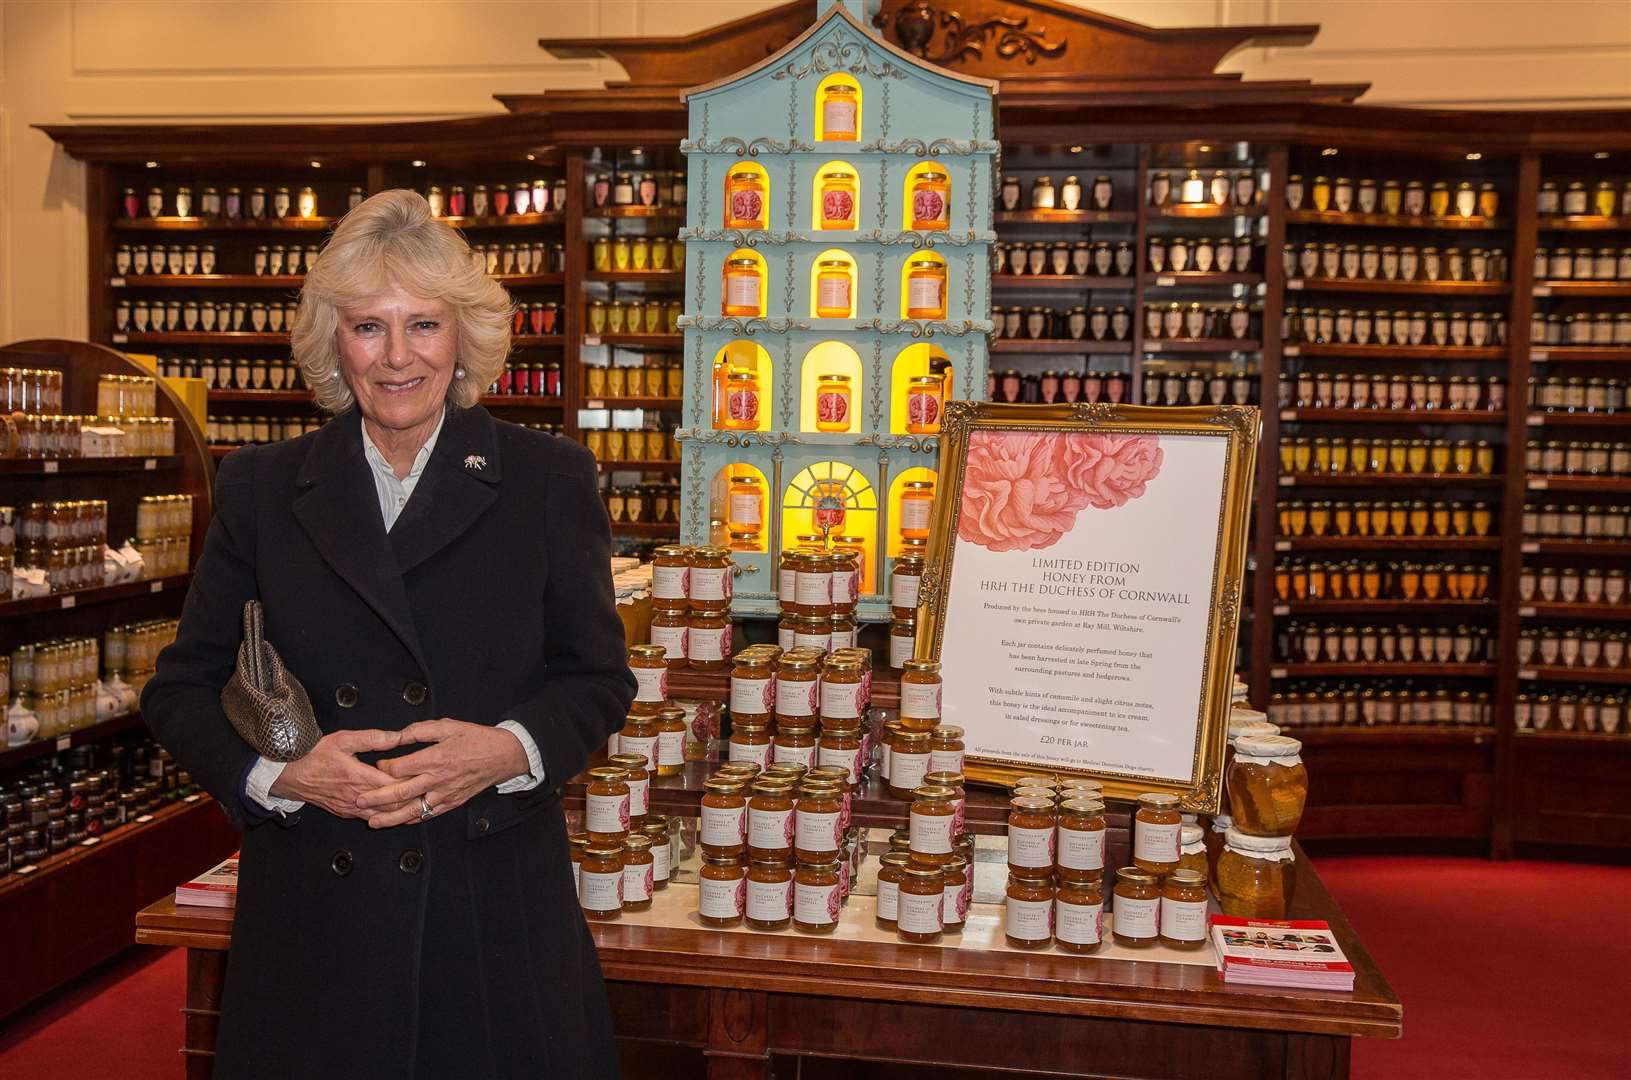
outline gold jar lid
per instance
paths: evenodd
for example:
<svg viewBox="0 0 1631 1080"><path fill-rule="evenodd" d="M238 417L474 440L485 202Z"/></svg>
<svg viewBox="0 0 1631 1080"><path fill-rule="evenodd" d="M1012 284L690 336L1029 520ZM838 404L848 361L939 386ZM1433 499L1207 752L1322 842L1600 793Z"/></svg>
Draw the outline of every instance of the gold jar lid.
<svg viewBox="0 0 1631 1080"><path fill-rule="evenodd" d="M593 767L587 771L591 780L612 782L625 781L627 777L627 770L619 766L606 765Z"/></svg>

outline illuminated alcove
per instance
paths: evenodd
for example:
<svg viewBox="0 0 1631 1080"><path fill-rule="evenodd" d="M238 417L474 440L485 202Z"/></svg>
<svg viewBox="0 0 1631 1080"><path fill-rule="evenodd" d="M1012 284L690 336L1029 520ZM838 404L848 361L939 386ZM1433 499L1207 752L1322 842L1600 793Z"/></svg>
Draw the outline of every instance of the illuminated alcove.
<svg viewBox="0 0 1631 1080"><path fill-rule="evenodd" d="M733 551L765 553L769 550L772 490L765 474L754 465L744 462L734 462L716 471L710 486L710 523L719 523L710 530L716 544L730 547ZM753 531L757 535L752 541L732 539L732 533ZM740 483L744 479L751 481L751 487Z"/></svg>
<svg viewBox="0 0 1631 1080"><path fill-rule="evenodd" d="M854 257L842 249L833 248L823 251L812 260L809 275L810 314L812 318L856 319L858 272ZM838 281L835 275L841 271L844 277L843 281ZM843 263L842 267L831 266L832 263ZM822 281L824 275L828 277L827 284Z"/></svg>
<svg viewBox="0 0 1631 1080"><path fill-rule="evenodd" d="M860 198L860 174L849 162L834 159L822 165L812 174L811 229L815 231L843 231L858 229ZM847 177L846 183L835 174Z"/></svg>
<svg viewBox="0 0 1631 1080"><path fill-rule="evenodd" d="M898 353L891 369L890 384L890 416L889 431L894 434L908 434L910 382L915 377L938 376L943 382L940 406L954 397L954 373L951 361L939 347L926 343L918 343L906 347Z"/></svg>
<svg viewBox="0 0 1631 1080"><path fill-rule="evenodd" d="M903 525L908 523L908 514L903 511L903 496L906 492L908 482L924 482L936 483L934 494L938 497L937 473L932 469L925 467L913 467L905 470L893 479L889 488L888 498L889 516L889 533L886 544L886 554L890 559L900 555L903 545ZM924 524L920 512L911 516L914 529ZM917 537L926 540L926 535ZM932 507L930 520L932 524Z"/></svg>
<svg viewBox="0 0 1631 1080"><path fill-rule="evenodd" d="M725 315L740 317L764 316L767 312L767 286L768 270L765 258L758 252L744 247L731 252L724 266L721 299L721 312ZM745 285L738 284L749 277L745 270L739 271L733 264L741 260L752 260L755 268L752 275L756 282ZM752 311L746 310L751 303Z"/></svg>
<svg viewBox="0 0 1631 1080"><path fill-rule="evenodd" d="M863 129L864 92L860 83L853 76L843 72L836 72L826 76L817 84L814 100L814 136L817 141L859 141ZM854 107L852 131L843 131L840 122L844 114L840 98L845 96L841 90L836 94L829 94L829 88L847 88L853 98Z"/></svg>
<svg viewBox="0 0 1631 1080"><path fill-rule="evenodd" d="M917 218L916 194L914 190L924 173L938 174L945 179L932 187L932 193L944 200L939 208L939 219L944 223L926 227L938 231L949 227L950 205L951 198L949 169L943 163L931 161L914 165L907 171L902 183L902 217L901 228L908 231L918 229ZM926 217L933 218L932 214L926 213ZM931 191L926 191L924 195L929 196Z"/></svg>
<svg viewBox="0 0 1631 1080"><path fill-rule="evenodd" d="M798 535L827 533L831 537L845 535L859 537L864 548L862 592L872 592L872 567L876 560L878 507L875 490L860 472L844 462L822 461L805 468L795 475L784 491L781 502L782 523L781 544L783 550L798 547Z"/></svg>
<svg viewBox="0 0 1631 1080"><path fill-rule="evenodd" d="M802 361L800 381L800 430L804 432L819 432L833 434L856 434L860 432L861 395L863 391L862 367L860 357L849 345L836 341L825 341L811 348ZM824 376L847 376L850 392L842 428L830 426L825 428L818 425L818 401Z"/></svg>
<svg viewBox="0 0 1631 1080"><path fill-rule="evenodd" d="M946 260L933 250L914 253L904 261L901 272L900 285L900 316L904 319L945 319L948 299L949 283ZM925 262L934 264L939 269L939 279L922 278L915 286L912 277L914 270L921 271ZM915 303L921 302L927 305L931 296L936 297L938 302L938 314L911 314Z"/></svg>
<svg viewBox="0 0 1631 1080"><path fill-rule="evenodd" d="M738 161L725 171L723 208L724 228L766 228L770 219L772 190L768 174L764 166L758 162ZM744 179L744 173L752 179Z"/></svg>
<svg viewBox="0 0 1631 1080"><path fill-rule="evenodd" d="M739 340L728 343L716 354L712 369L712 425L716 430L767 431L771 429L774 397L774 367L768 353L760 344ZM732 415L732 388L727 386L729 373L732 369L753 374L752 387L743 385L736 389L736 415Z"/></svg>

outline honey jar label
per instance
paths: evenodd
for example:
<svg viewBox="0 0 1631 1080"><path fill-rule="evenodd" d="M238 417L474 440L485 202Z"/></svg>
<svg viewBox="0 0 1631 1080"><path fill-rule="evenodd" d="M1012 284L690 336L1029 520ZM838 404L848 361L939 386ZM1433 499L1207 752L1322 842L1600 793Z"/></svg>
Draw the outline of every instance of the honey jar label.
<svg viewBox="0 0 1631 1080"><path fill-rule="evenodd" d="M684 762L684 730L669 732L659 732L657 747L657 762L658 767L681 766Z"/></svg>
<svg viewBox="0 0 1631 1080"><path fill-rule="evenodd" d="M733 880L719 880L708 878L699 878L698 907L699 914L712 918L726 919L738 917L743 914L746 896L746 881L744 877Z"/></svg>
<svg viewBox="0 0 1631 1080"><path fill-rule="evenodd" d="M1097 944L1103 940L1104 913L1102 904L1083 905L1067 903L1062 900L1055 900L1056 935L1061 941L1077 945Z"/></svg>
<svg viewBox="0 0 1631 1080"><path fill-rule="evenodd" d="M827 606L833 602L833 575L828 572L802 572L796 572L795 589L795 603L802 606Z"/></svg>
<svg viewBox="0 0 1631 1080"><path fill-rule="evenodd" d="M1160 904L1160 936L1174 941L1199 941L1205 939L1207 932L1207 905L1205 901L1178 901L1163 897Z"/></svg>
<svg viewBox="0 0 1631 1080"><path fill-rule="evenodd" d="M818 852L839 850L841 838L840 833L841 811L831 812L809 812L800 808L796 814L796 845L801 849Z"/></svg>
<svg viewBox="0 0 1631 1080"><path fill-rule="evenodd" d="M729 760L733 762L745 762L757 765L762 769L769 763L771 747L769 743L757 745L749 744L742 744L732 741L730 745Z"/></svg>
<svg viewBox="0 0 1631 1080"><path fill-rule="evenodd" d="M637 686L635 701L657 703L666 702L668 686L666 666L658 668L631 668L636 678Z"/></svg>
<svg viewBox="0 0 1631 1080"><path fill-rule="evenodd" d="M784 605L796 603L796 586L797 574L795 570L783 568L779 570L778 579L778 602Z"/></svg>
<svg viewBox="0 0 1631 1080"><path fill-rule="evenodd" d="M785 882L765 882L748 880L745 901L747 918L760 922L779 922L788 918L792 912L794 885L791 877Z"/></svg>
<svg viewBox="0 0 1631 1080"><path fill-rule="evenodd" d="M653 566L653 598L659 600L685 600L688 596L689 568L684 566L659 566Z"/></svg>
<svg viewBox="0 0 1631 1080"><path fill-rule="evenodd" d="M777 716L782 717L809 717L815 714L818 698L818 685L816 681L791 681L778 679L775 699Z"/></svg>
<svg viewBox="0 0 1631 1080"><path fill-rule="evenodd" d="M918 599L921 575L896 572L891 578L891 606L900 608L917 609Z"/></svg>
<svg viewBox="0 0 1631 1080"><path fill-rule="evenodd" d="M897 920L899 929L908 933L923 934L939 933L943 928L942 892L924 895L902 891L898 893L897 910Z"/></svg>
<svg viewBox="0 0 1631 1080"><path fill-rule="evenodd" d="M920 188L913 193L912 215L917 222L945 223L948 215L947 201L942 193L931 189Z"/></svg>
<svg viewBox="0 0 1631 1080"><path fill-rule="evenodd" d="M1008 863L1011 867L1050 868L1054 865L1055 849L1055 831L1052 827L1042 828L1027 828L1010 826L1008 830Z"/></svg>
<svg viewBox="0 0 1631 1080"><path fill-rule="evenodd" d="M588 832L599 834L610 834L628 831L631 814L629 795L608 795L586 794L585 826Z"/></svg>
<svg viewBox="0 0 1631 1080"><path fill-rule="evenodd" d="M931 815L912 812L909 819L909 833L910 851L921 854L949 854L952 850L956 822L954 815Z"/></svg>
<svg viewBox="0 0 1631 1080"><path fill-rule="evenodd" d="M779 850L793 846L795 834L794 810L762 810L750 809L748 843L751 848L763 850Z"/></svg>
<svg viewBox="0 0 1631 1080"><path fill-rule="evenodd" d="M645 780L630 780L626 782L629 789L629 814L631 818L645 816L649 811L649 779ZM629 741L625 738L622 742L621 752L625 753L629 752Z"/></svg>
<svg viewBox="0 0 1631 1080"><path fill-rule="evenodd" d="M913 391L908 393L908 421L915 425L932 425L939 423L940 404L936 394L925 391Z"/></svg>
<svg viewBox="0 0 1631 1080"><path fill-rule="evenodd" d="M934 684L907 683L903 681L900 686L900 714L901 718L926 719L937 719L941 716L942 694L942 685L937 680Z"/></svg>
<svg viewBox="0 0 1631 1080"><path fill-rule="evenodd" d="M877 884L876 905L876 914L878 918L888 921L898 920L898 908L899 888L898 883L879 880Z"/></svg>
<svg viewBox="0 0 1631 1080"><path fill-rule="evenodd" d="M661 842L654 844L652 848L653 859L652 868L654 881L665 882L669 880L671 872L671 850L669 840L665 836Z"/></svg>
<svg viewBox="0 0 1631 1080"><path fill-rule="evenodd" d="M823 926L837 922L841 900L839 884L825 885L809 885L797 882L795 892L795 920L806 925Z"/></svg>
<svg viewBox="0 0 1631 1080"><path fill-rule="evenodd" d="M855 211L855 202L854 195L846 189L826 190L822 196L822 218L825 223L847 223L853 219Z"/></svg>
<svg viewBox="0 0 1631 1080"><path fill-rule="evenodd" d="M832 586L832 597L835 602L847 602L852 604L858 601L859 595L859 574L853 570L836 570L831 574Z"/></svg>
<svg viewBox="0 0 1631 1080"><path fill-rule="evenodd" d="M757 221L761 219L763 208L763 198L760 192L753 190L736 190L730 194L729 217L735 221Z"/></svg>
<svg viewBox="0 0 1631 1080"><path fill-rule="evenodd" d="M580 874L580 903L583 908L593 911L608 911L620 909L624 901L624 873L621 868L610 873L586 872Z"/></svg>
<svg viewBox="0 0 1631 1080"><path fill-rule="evenodd" d="M890 764L890 786L913 792L920 785L928 771L929 754L907 754L896 752L891 755Z"/></svg>
<svg viewBox="0 0 1631 1080"><path fill-rule="evenodd" d="M824 719L850 719L859 718L861 711L860 705L861 683L837 683L823 680L820 685L820 706L821 714ZM902 715L908 715L903 711Z"/></svg>
<svg viewBox="0 0 1631 1080"><path fill-rule="evenodd" d="M722 661L728 653L731 636L731 628L727 626L718 630L704 630L692 628L688 630L687 643L690 659L702 661Z"/></svg>
<svg viewBox="0 0 1631 1080"><path fill-rule="evenodd" d="M656 735L639 737L623 734L620 738L620 753L640 755L645 758L648 766L656 764L655 752L658 739ZM629 781L632 798L634 780ZM644 812L638 810L634 813Z"/></svg>
<svg viewBox="0 0 1631 1080"><path fill-rule="evenodd" d="M1134 858L1155 863L1167 863L1176 862L1180 855L1181 823L1163 824L1152 824L1142 821L1135 821Z"/></svg>
<svg viewBox="0 0 1631 1080"><path fill-rule="evenodd" d="M1005 904L1005 923L1007 935L1021 941L1041 941L1051 937L1053 930L1053 900L1018 900L1008 897Z"/></svg>
<svg viewBox="0 0 1631 1080"><path fill-rule="evenodd" d="M733 714L750 715L764 715L774 711L776 703L775 682L770 676L762 679L741 678L733 676L731 680L730 710Z"/></svg>
<svg viewBox="0 0 1631 1080"><path fill-rule="evenodd" d="M699 567L690 569L690 598L699 601L718 601L731 599L732 590L731 569L727 567L718 568L708 567Z"/></svg>
<svg viewBox="0 0 1631 1080"><path fill-rule="evenodd" d="M778 742L773 744L772 758L774 763L779 764L787 763L801 765L807 769L811 767L814 761L817 749L814 745L808 746L790 746Z"/></svg>
<svg viewBox="0 0 1631 1080"><path fill-rule="evenodd" d="M622 890L622 903L629 903L646 901L652 898L655 882L653 865L649 863L625 866L623 871Z"/></svg>
<svg viewBox="0 0 1631 1080"><path fill-rule="evenodd" d="M1064 868L1076 870L1097 870L1104 868L1106 829L1080 830L1061 827L1058 831L1058 865Z"/></svg>
<svg viewBox="0 0 1631 1080"><path fill-rule="evenodd" d="M849 414L849 394L845 392L823 392L817 394L817 421L837 424L847 422Z"/></svg>
<svg viewBox="0 0 1631 1080"><path fill-rule="evenodd" d="M673 627L665 627L653 626L650 635L650 643L664 648L666 660L683 659L687 657L687 630L685 626Z"/></svg>
<svg viewBox="0 0 1631 1080"><path fill-rule="evenodd" d="M930 772L949 772L962 773L964 768L964 750L937 750L931 752L930 758L931 762Z"/></svg>
<svg viewBox="0 0 1631 1080"><path fill-rule="evenodd" d="M818 764L823 767L830 766L845 768L848 774L848 782L852 784L859 782L862 749L831 749L821 746L818 750Z"/></svg>
<svg viewBox="0 0 1631 1080"><path fill-rule="evenodd" d="M743 842L746 824L746 806L730 808L711 807L704 805L701 809L700 843L712 847L733 847Z"/></svg>
<svg viewBox="0 0 1631 1080"><path fill-rule="evenodd" d="M1141 940L1156 937L1158 932L1158 913L1160 906L1160 899L1131 899L1117 895L1113 913L1113 929L1123 936Z"/></svg>

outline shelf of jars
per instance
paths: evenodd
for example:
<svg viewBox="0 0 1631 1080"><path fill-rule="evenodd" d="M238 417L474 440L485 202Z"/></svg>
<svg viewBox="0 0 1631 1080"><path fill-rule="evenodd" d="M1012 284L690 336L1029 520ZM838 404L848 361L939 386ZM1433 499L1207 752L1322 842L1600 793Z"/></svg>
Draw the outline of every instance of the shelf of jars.
<svg viewBox="0 0 1631 1080"><path fill-rule="evenodd" d="M1145 273L1142 279L1144 285L1148 287L1170 288L1175 287L1231 286L1255 287L1263 284L1262 274L1243 272L1204 271L1195 270L1191 271Z"/></svg>
<svg viewBox="0 0 1631 1080"><path fill-rule="evenodd" d="M1497 608L1493 599L1418 598L1413 600L1393 599L1316 599L1277 602L1273 608L1273 615L1362 614L1384 615L1436 613L1457 614L1493 613Z"/></svg>
<svg viewBox="0 0 1631 1080"><path fill-rule="evenodd" d="M1503 346L1441 346L1409 345L1300 343L1283 345L1282 356L1286 358L1345 358L1359 360L1389 360L1504 361L1507 357L1507 349Z"/></svg>
<svg viewBox="0 0 1631 1080"><path fill-rule="evenodd" d="M1524 618L1544 618L1605 621L1631 621L1631 604L1623 603L1558 602L1554 603L1521 603L1518 614Z"/></svg>
<svg viewBox="0 0 1631 1080"><path fill-rule="evenodd" d="M1531 347L1530 358L1535 362L1580 363L1631 363L1631 346L1614 347L1570 346Z"/></svg>
<svg viewBox="0 0 1631 1080"><path fill-rule="evenodd" d="M1532 475L1526 479L1526 489L1534 491L1544 490L1566 492L1614 494L1631 494L1631 477L1611 476Z"/></svg>
<svg viewBox="0 0 1631 1080"><path fill-rule="evenodd" d="M1575 745L1592 748L1602 747L1631 748L1631 728L1626 728L1623 724L1614 731L1541 731L1520 728L1515 731L1514 738L1519 743L1533 746L1556 745Z"/></svg>
<svg viewBox="0 0 1631 1080"><path fill-rule="evenodd" d="M46 612L82 608L129 598L186 589L190 582L190 573L55 592L45 595L0 601L0 619L21 617Z"/></svg>
<svg viewBox="0 0 1631 1080"><path fill-rule="evenodd" d="M1613 413L1563 412L1543 413L1532 413L1526 417L1526 425L1533 427L1557 427L1570 428L1589 427L1618 428L1631 427L1631 410L1623 410Z"/></svg>
<svg viewBox="0 0 1631 1080"><path fill-rule="evenodd" d="M156 332L112 333L110 340L115 344L254 346L264 346L288 348L290 338L287 333L279 333L244 331L213 332L193 331L175 331L171 332Z"/></svg>
<svg viewBox="0 0 1631 1080"><path fill-rule="evenodd" d="M1493 676L1498 668L1491 663L1353 662L1316 662L1312 663L1274 663L1270 665L1271 678L1354 676L1444 678L1481 678Z"/></svg>
<svg viewBox="0 0 1631 1080"><path fill-rule="evenodd" d="M677 269L648 269L640 270L630 269L628 270L590 270L585 273L585 280L591 282L684 285L684 271Z"/></svg>
<svg viewBox="0 0 1631 1080"><path fill-rule="evenodd" d="M310 392L304 389L294 390L265 390L210 389L207 394L208 400L213 403L289 403L310 404L312 400Z"/></svg>
<svg viewBox="0 0 1631 1080"><path fill-rule="evenodd" d="M305 274L201 274L134 274L110 277L108 283L111 288L127 288L150 287L213 289L246 288L299 288L304 282Z"/></svg>
<svg viewBox="0 0 1631 1080"><path fill-rule="evenodd" d="M183 466L184 460L180 455L160 455L156 456L57 458L50 459L28 458L0 458L0 476L48 476L60 474L113 474L125 472L148 472L174 470Z"/></svg>
<svg viewBox="0 0 1631 1080"><path fill-rule="evenodd" d="M1316 225L1417 230L1482 231L1508 231L1513 224L1509 218L1499 217L1424 214L1417 216L1397 214L1326 211L1307 209L1289 209L1286 214L1286 223L1292 225Z"/></svg>
<svg viewBox="0 0 1631 1080"><path fill-rule="evenodd" d="M1283 422L1309 423L1313 422L1390 424L1410 426L1419 425L1460 425L1475 424L1492 425L1505 424L1507 413L1503 410L1438 408L1429 409L1361 408L1293 408L1279 410L1279 419Z"/></svg>
<svg viewBox="0 0 1631 1080"><path fill-rule="evenodd" d="M1138 218L1137 212L1132 210L1055 209L1051 208L1011 209L998 208L994 214L994 222L998 225L1029 225L1052 224L1067 225L1134 224Z"/></svg>
<svg viewBox="0 0 1631 1080"><path fill-rule="evenodd" d="M1361 745L1413 748L1481 746L1493 745L1496 735L1495 728L1487 725L1430 724L1405 723L1319 724L1291 723L1282 725L1284 733L1298 738L1305 747L1315 749L1325 746Z"/></svg>
<svg viewBox="0 0 1631 1080"><path fill-rule="evenodd" d="M1524 540L1519 549L1525 554L1587 556L1631 559L1631 540Z"/></svg>
<svg viewBox="0 0 1631 1080"><path fill-rule="evenodd" d="M679 351L683 346L683 333L603 333L586 335L582 340L585 347L608 346L627 348L647 349L657 351Z"/></svg>
<svg viewBox="0 0 1631 1080"><path fill-rule="evenodd" d="M1631 686L1631 667L1622 667L1617 669L1558 666L1536 666L1520 665L1516 675L1520 680L1544 682L1574 682Z"/></svg>
<svg viewBox="0 0 1631 1080"><path fill-rule="evenodd" d="M1622 215L1562 214L1539 214L1537 218L1537 228L1543 232L1564 232L1579 231L1590 232L1613 231L1631 231L1631 214Z"/></svg>
<svg viewBox="0 0 1631 1080"><path fill-rule="evenodd" d="M992 277L993 288L1004 290L1087 292L1098 291L1114 291L1123 292L1132 290L1135 283L1131 277L1060 273L1062 274L997 274Z"/></svg>
<svg viewBox="0 0 1631 1080"><path fill-rule="evenodd" d="M1412 295L1478 297L1504 297L1511 293L1511 283L1503 281L1450 281L1396 280L1355 278L1294 277L1286 279L1285 288L1292 292L1308 292L1376 295Z"/></svg>
<svg viewBox="0 0 1631 1080"><path fill-rule="evenodd" d="M1500 474L1480 475L1473 474L1425 472L1417 473L1370 472L1356 473L1311 473L1281 474L1277 480L1281 487L1370 487L1378 484L1427 485L1438 487L1483 487L1498 488L1504 486L1505 480Z"/></svg>
<svg viewBox="0 0 1631 1080"><path fill-rule="evenodd" d="M1146 338L1143 345L1144 354L1169 353L1194 354L1219 354L1223 355L1253 353L1261 351L1261 343L1254 339L1208 338L1162 338L1153 340Z"/></svg>
<svg viewBox="0 0 1631 1080"><path fill-rule="evenodd" d="M584 218L608 220L634 220L684 221L686 210L682 199L679 205L659 205L593 206L585 210Z"/></svg>
<svg viewBox="0 0 1631 1080"><path fill-rule="evenodd" d="M1531 290L1533 296L1539 298L1631 298L1631 273L1621 273L1616 271L1617 280L1592 280L1586 281L1564 280L1535 280ZM1626 266L1626 270L1631 271L1631 266ZM1631 255L1621 257L1631 259Z"/></svg>
<svg viewBox="0 0 1631 1080"><path fill-rule="evenodd" d="M675 461L629 459L629 460L608 459L598 461L598 464L603 470L678 473L681 464Z"/></svg>
<svg viewBox="0 0 1631 1080"><path fill-rule="evenodd" d="M467 230L522 228L563 224L565 214L559 210L519 213L502 216L491 215L479 216L459 216L448 214L440 216L440 220L451 227Z"/></svg>
<svg viewBox="0 0 1631 1080"><path fill-rule="evenodd" d="M991 343L990 352L996 354L1101 355L1127 355L1131 353L1132 341L1108 341L1085 339L1054 339L998 338Z"/></svg>
<svg viewBox="0 0 1631 1080"><path fill-rule="evenodd" d="M143 728L144 722L140 712L131 711L52 737L39 738L17 745L0 747L0 770L8 769L46 755L102 741L123 733Z"/></svg>
<svg viewBox="0 0 1631 1080"><path fill-rule="evenodd" d="M1496 551L1503 549L1501 537L1448 535L1438 536L1380 536L1351 534L1276 538L1273 543L1276 552L1336 550L1417 551L1467 550Z"/></svg>
<svg viewBox="0 0 1631 1080"><path fill-rule="evenodd" d="M337 223L338 219L320 216L230 220L221 218L165 216L115 219L112 224L115 230L140 232L153 231L236 232L240 231L263 232L325 232Z"/></svg>

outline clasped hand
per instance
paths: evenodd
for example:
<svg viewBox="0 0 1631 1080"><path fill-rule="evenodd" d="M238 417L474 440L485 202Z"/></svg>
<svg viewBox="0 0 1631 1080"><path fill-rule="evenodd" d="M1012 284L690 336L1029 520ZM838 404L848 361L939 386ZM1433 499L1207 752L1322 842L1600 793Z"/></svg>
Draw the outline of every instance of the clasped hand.
<svg viewBox="0 0 1631 1080"><path fill-rule="evenodd" d="M436 816L454 809L487 788L527 772L529 767L521 742L508 731L484 725L446 718L418 722L399 731L347 730L325 735L311 752L285 767L270 794L314 804L337 816L366 820L371 828L386 828L422 819L421 796ZM422 749L368 766L356 754L389 750L413 744L425 744Z"/></svg>

